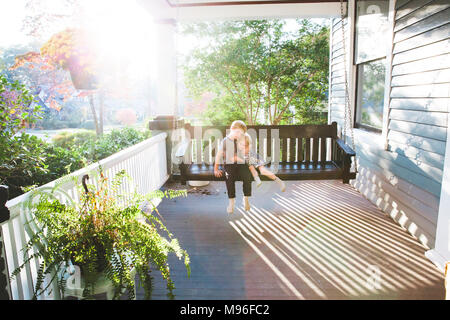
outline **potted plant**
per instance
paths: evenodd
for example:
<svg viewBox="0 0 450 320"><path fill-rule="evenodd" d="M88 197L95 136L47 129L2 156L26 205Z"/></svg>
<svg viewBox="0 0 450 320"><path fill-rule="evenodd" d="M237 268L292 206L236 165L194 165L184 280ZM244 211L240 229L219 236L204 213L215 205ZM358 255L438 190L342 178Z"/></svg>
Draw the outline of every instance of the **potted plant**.
<svg viewBox="0 0 450 320"><path fill-rule="evenodd" d="M97 189L92 185L86 183L88 176L83 176L82 187L78 186L80 201L77 205L61 186L68 182L63 180L54 187L41 188L31 191L23 208L26 213L26 227L30 240L24 248L24 263L12 273L12 277L17 276L24 267L34 259L38 258L40 262L34 293L35 299L51 286L61 298L65 297L68 289L67 280L72 266L77 266L81 273L81 298L91 298L98 292L97 288L104 288L108 292L107 297L117 299L127 290L129 299L135 298L135 274L139 275L139 283L144 289L146 298L151 298L151 264L159 270L167 282L168 294L172 295L174 285L171 279L167 259L169 253L174 253L179 259L183 259L189 276L190 272L188 255L158 217L159 213L152 203L155 198L174 197L187 194L184 190L179 191L171 190L164 193L159 191L143 195L133 192L123 195L119 190L124 179L130 179L122 169L110 182L100 170ZM142 209L145 203L150 204L150 213ZM45 283L46 276L51 279Z"/></svg>

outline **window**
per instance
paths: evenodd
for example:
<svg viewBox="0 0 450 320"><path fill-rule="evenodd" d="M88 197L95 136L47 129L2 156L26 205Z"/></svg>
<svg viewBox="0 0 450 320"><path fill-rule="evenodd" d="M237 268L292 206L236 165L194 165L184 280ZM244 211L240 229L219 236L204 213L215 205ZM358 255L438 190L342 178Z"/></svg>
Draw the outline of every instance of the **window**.
<svg viewBox="0 0 450 320"><path fill-rule="evenodd" d="M357 70L357 75L358 81L356 97L357 97L357 117L359 126L365 126L376 129L382 129L383 118L384 92L385 70L386 58L377 60L359 64Z"/></svg>
<svg viewBox="0 0 450 320"><path fill-rule="evenodd" d="M355 44L355 51L354 62L357 68L356 114L356 127L360 127L380 132L382 128L383 118L384 95L386 56L388 43L386 36L389 30L388 12L389 10L389 0L377 1L357 0L356 5Z"/></svg>

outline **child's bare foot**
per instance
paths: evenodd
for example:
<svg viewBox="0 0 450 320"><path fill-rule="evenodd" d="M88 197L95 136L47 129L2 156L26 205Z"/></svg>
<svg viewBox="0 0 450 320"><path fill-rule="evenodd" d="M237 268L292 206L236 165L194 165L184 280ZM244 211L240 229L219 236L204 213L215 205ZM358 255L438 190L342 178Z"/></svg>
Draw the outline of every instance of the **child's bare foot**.
<svg viewBox="0 0 450 320"><path fill-rule="evenodd" d="M261 185L262 183L259 177L260 176L257 176L254 178L256 183L256 187L262 186Z"/></svg>
<svg viewBox="0 0 450 320"><path fill-rule="evenodd" d="M282 180L277 177L275 180L279 186L282 192L285 192L286 188L285 184Z"/></svg>
<svg viewBox="0 0 450 320"><path fill-rule="evenodd" d="M250 209L250 204L248 198L249 197L244 196L244 207L245 211L249 211Z"/></svg>
<svg viewBox="0 0 450 320"><path fill-rule="evenodd" d="M232 214L234 210L235 200L234 198L230 199L229 200L229 204L227 208L227 213L231 215Z"/></svg>

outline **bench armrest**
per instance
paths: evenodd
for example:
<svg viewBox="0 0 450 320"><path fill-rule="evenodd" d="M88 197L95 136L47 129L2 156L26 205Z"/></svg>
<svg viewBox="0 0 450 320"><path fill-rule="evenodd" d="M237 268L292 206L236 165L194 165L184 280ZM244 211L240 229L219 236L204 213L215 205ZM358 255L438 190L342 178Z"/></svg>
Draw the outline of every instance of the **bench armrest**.
<svg viewBox="0 0 450 320"><path fill-rule="evenodd" d="M337 146L348 156L355 156L356 154L354 150L347 145L344 141L345 140L340 139L336 139Z"/></svg>
<svg viewBox="0 0 450 320"><path fill-rule="evenodd" d="M189 149L191 145L192 141L191 139L187 140L183 140L178 146L175 155L178 158L184 158L184 157Z"/></svg>

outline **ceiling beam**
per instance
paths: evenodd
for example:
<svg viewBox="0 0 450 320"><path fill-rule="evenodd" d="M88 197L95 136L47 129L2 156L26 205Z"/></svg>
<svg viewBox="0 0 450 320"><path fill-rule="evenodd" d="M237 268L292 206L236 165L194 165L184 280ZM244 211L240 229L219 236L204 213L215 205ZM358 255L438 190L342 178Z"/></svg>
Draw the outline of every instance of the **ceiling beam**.
<svg viewBox="0 0 450 320"><path fill-rule="evenodd" d="M332 0L328 1L320 0L314 2L305 0L287 1L222 1L192 2L177 3L176 0L138 0L139 3L148 10L151 15L157 20L161 20L174 19L178 21L200 21L223 20L236 20L300 18L331 18L340 16L340 0Z"/></svg>
<svg viewBox="0 0 450 320"><path fill-rule="evenodd" d="M340 0L283 0L269 0L263 1L265 0L257 1L259 0L236 1L218 1L196 2L182 2L180 3L175 0L165 0L170 7L191 7L214 6L225 6L232 5L230 6L245 5L257 5L280 4L289 4L310 3L333 2L340 2Z"/></svg>

